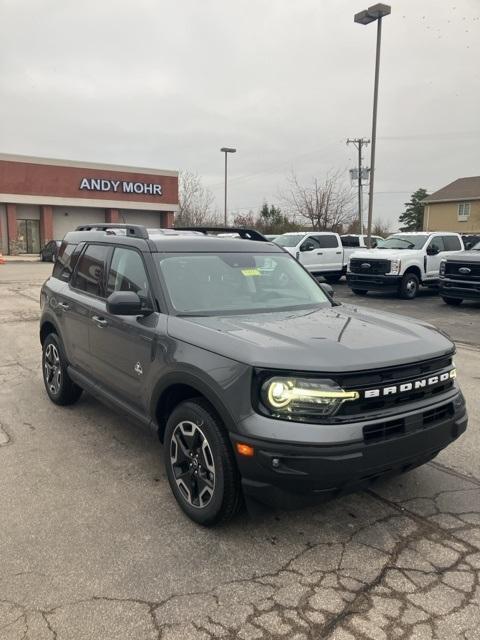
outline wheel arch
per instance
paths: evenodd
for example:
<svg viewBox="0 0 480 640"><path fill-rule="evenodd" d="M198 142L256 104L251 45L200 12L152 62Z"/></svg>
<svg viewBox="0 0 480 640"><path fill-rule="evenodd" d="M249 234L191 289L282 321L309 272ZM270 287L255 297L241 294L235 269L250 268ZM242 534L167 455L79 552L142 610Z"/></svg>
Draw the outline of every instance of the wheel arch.
<svg viewBox="0 0 480 640"><path fill-rule="evenodd" d="M411 273L415 274L418 278L420 283L421 283L423 279L422 276L422 272L419 266L417 265L409 265L405 270L402 277L407 274Z"/></svg>
<svg viewBox="0 0 480 640"><path fill-rule="evenodd" d="M216 390L210 385L192 373L176 373L163 378L156 386L152 395L150 414L157 427L159 437L162 442L168 417L173 410L180 402L195 398L201 398L210 405L228 431L235 431L235 422Z"/></svg>

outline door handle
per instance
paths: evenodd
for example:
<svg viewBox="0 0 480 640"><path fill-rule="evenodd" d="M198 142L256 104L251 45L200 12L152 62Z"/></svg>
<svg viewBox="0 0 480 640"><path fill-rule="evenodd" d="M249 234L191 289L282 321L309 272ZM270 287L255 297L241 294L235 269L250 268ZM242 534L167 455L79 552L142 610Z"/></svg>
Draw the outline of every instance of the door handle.
<svg viewBox="0 0 480 640"><path fill-rule="evenodd" d="M102 317L94 315L91 319L101 328L102 328L108 325L108 323L106 319Z"/></svg>
<svg viewBox="0 0 480 640"><path fill-rule="evenodd" d="M337 251L336 254L339 255L343 252L340 251Z"/></svg>
<svg viewBox="0 0 480 640"><path fill-rule="evenodd" d="M62 302L58 302L57 306L59 307L63 310L69 310L70 306L66 303Z"/></svg>
<svg viewBox="0 0 480 640"><path fill-rule="evenodd" d="M317 252L317 255L323 255L323 252Z"/></svg>

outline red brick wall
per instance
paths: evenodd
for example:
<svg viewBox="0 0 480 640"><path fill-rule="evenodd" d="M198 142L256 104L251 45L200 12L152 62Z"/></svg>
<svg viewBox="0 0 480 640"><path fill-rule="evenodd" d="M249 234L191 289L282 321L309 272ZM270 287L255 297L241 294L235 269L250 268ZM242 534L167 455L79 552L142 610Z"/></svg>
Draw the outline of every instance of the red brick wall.
<svg viewBox="0 0 480 640"><path fill-rule="evenodd" d="M23 162L0 160L0 193L49 197L47 196L86 199L113 200L162 204L178 204L178 178L174 176L164 176L145 173L133 173L104 169L94 169L56 165L47 165ZM111 191L92 191L79 188L82 178L90 178L120 181L160 184L162 188L162 195L115 192Z"/></svg>

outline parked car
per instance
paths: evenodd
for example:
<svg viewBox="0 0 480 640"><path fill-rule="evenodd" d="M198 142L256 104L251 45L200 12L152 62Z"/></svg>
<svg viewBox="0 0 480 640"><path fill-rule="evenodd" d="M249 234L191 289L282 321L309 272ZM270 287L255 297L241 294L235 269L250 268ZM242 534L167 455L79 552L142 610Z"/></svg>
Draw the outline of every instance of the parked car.
<svg viewBox="0 0 480 640"><path fill-rule="evenodd" d="M283 249L255 234L251 240L157 231L134 225L85 225L66 235L51 277L42 285L40 330L43 378L48 398L58 406L74 404L85 390L126 415L155 430L164 444L166 475L178 504L194 522L212 526L233 516L245 498L279 506L296 507L364 485L384 475L408 470L429 461L463 433L467 425L465 402L456 380L453 343L432 326L378 311L337 304L326 295L312 276ZM69 410L63 417L69 425L73 416ZM261 270L267 259L274 269Z"/></svg>
<svg viewBox="0 0 480 640"><path fill-rule="evenodd" d="M467 251L448 256L440 263L440 295L447 304L452 305L460 305L463 300L469 300L480 301L480 242L468 251Z"/></svg>
<svg viewBox="0 0 480 640"><path fill-rule="evenodd" d="M346 265L342 243L338 234L331 232L289 232L277 237L275 243L287 250L290 253L310 272L315 275L323 275L329 282L337 282L346 271Z"/></svg>
<svg viewBox="0 0 480 640"><path fill-rule="evenodd" d="M278 236L278 234L264 234L264 237L269 241L275 241L275 240Z"/></svg>
<svg viewBox="0 0 480 640"><path fill-rule="evenodd" d="M364 295L369 291L386 291L397 292L399 296L405 299L413 299L417 295L420 285L429 286L438 286L441 260L448 255L464 250L463 242L459 234L446 232L394 233L381 243L379 247L373 250L356 251L350 258L347 275L347 283L356 295Z"/></svg>
<svg viewBox="0 0 480 640"><path fill-rule="evenodd" d="M480 242L480 234L462 234L462 239L464 244L465 250L469 250L471 249Z"/></svg>
<svg viewBox="0 0 480 640"><path fill-rule="evenodd" d="M61 241L57 240L51 240L43 246L40 252L40 256L42 261L56 262L58 251L61 245Z"/></svg>

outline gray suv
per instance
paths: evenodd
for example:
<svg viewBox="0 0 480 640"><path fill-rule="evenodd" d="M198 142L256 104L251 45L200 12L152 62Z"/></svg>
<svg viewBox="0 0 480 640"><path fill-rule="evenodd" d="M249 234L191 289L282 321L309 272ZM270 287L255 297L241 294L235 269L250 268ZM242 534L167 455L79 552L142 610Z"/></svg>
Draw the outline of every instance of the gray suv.
<svg viewBox="0 0 480 640"><path fill-rule="evenodd" d="M428 461L465 431L467 420L464 399L456 381L452 342L435 328L399 316L336 303L319 283L287 252L254 231L236 230L239 237L218 237L203 230L155 230L133 225L98 225L81 227L65 236L51 277L42 285L40 336L43 352L43 374L47 395L59 406L76 402L84 390L157 431L165 446L166 471L173 494L183 510L196 522L209 526L230 519L245 499L282 507L295 507L363 486L384 475L406 471Z"/></svg>

